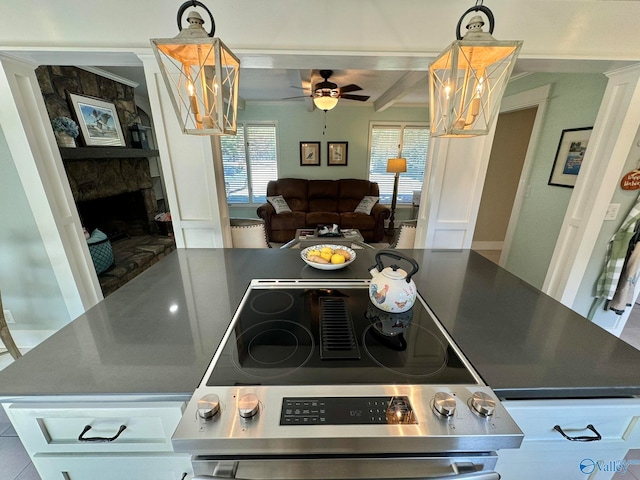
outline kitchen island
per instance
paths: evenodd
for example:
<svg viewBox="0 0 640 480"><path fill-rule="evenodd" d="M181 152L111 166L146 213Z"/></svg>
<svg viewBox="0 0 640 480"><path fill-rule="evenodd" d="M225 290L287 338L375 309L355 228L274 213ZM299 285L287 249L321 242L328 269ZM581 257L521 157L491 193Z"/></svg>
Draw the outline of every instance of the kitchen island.
<svg viewBox="0 0 640 480"><path fill-rule="evenodd" d="M0 395L21 437L31 435L19 420L33 419L32 427L46 432L50 438L58 423L43 421L42 409L61 413L57 418L75 418L85 405L94 406L106 416L112 402L121 408L137 410L142 405L157 407L165 413L150 422L150 432L159 421L170 438L172 424L200 381L251 279L304 278L369 279L368 269L375 263L375 250L357 250L356 261L344 269L332 272L313 269L300 259L300 250L252 249L194 249L175 252L108 297L0 373ZM575 442L567 442L575 458L568 459L566 452L556 459L576 473L575 478L584 478L577 464L592 451L621 458L628 449L640 447L636 425L640 412L640 352L473 251L444 251L408 250L421 267L414 278L419 292L482 378L498 394L526 434L529 427L534 429L521 448L532 458L557 454L562 449L549 443L563 438L551 428L534 431L541 422L529 422L531 417L550 414L583 422L597 424L588 414L606 410L602 445L595 441L574 449ZM71 468L56 466L74 458L76 434L60 433L64 441L45 441L40 445L23 438L38 470L54 468L67 473ZM188 459L171 455L170 445L156 438L138 443L144 454L176 462L175 475L188 471ZM519 479L528 459L506 455L504 471L519 471ZM113 462L104 466L123 465L123 453L112 443ZM94 456L103 459L92 443L83 458ZM156 451L150 445L164 445Z"/></svg>

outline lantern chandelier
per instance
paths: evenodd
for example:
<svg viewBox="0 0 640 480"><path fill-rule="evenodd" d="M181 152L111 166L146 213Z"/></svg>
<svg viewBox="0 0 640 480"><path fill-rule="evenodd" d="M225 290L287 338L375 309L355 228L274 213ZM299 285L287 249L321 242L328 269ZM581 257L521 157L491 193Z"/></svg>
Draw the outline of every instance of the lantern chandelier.
<svg viewBox="0 0 640 480"><path fill-rule="evenodd" d="M476 5L465 12L457 23L456 39L429 67L430 110L431 132L432 136L454 137L467 137L487 134L491 128L523 41L498 41L492 36L495 22L494 17L490 9L482 5L483 0L477 0ZM473 16L466 27L468 32L462 38L460 30L463 19L471 12L482 12L489 20L489 32L483 32L484 21L481 15Z"/></svg>
<svg viewBox="0 0 640 480"><path fill-rule="evenodd" d="M209 9L199 1L189 0L180 6L177 15L179 33L176 37L151 39L152 48L159 65L161 74L182 129L185 134L208 135L235 135L236 131L240 61L219 38L213 38L215 31L215 22ZM190 26L186 29L182 30L182 17L186 9L190 7L202 7L208 13L212 27L208 33L203 26L205 22L196 11L189 12L187 20Z"/></svg>

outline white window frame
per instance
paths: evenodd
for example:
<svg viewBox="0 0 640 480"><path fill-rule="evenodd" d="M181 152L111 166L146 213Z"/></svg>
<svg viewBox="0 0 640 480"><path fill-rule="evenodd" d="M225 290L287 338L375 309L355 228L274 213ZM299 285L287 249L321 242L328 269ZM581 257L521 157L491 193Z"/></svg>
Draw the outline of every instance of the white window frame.
<svg viewBox="0 0 640 480"><path fill-rule="evenodd" d="M396 121L369 121L369 128L368 149L367 162L367 178L371 181L371 161L373 142L373 132L374 128L382 128L386 127L393 128L401 128L400 140L402 143L404 136L404 129L414 127L429 129L429 123L425 122L407 121L408 122ZM404 201L398 200L397 206L411 206L413 201ZM405 184L407 180L405 174L401 173L399 179L399 193L403 183L403 174L405 177ZM424 179L424 173L420 185L416 184L416 188L410 191L416 190L421 191ZM424 171L425 175L427 171L428 154L428 149L425 157ZM388 173L391 184L392 186L394 174ZM432 138L430 135L428 148L431 144ZM379 184L382 191L383 186ZM381 199L382 204L386 202Z"/></svg>
<svg viewBox="0 0 640 480"><path fill-rule="evenodd" d="M238 132L242 128L245 144L244 148L246 169L247 182L248 202L228 202L228 206L249 206L258 205L264 203L261 199L260 201L255 201L255 194L251 185L251 170L252 166L248 154L246 134L246 128L252 126L272 126L275 131L275 152L276 156L275 175L273 179L276 180L279 176L280 145L278 123L277 121L247 121L245 122L238 122L237 127ZM263 192L259 192L258 195L266 195L266 184ZM223 155L223 171L225 164L224 154Z"/></svg>

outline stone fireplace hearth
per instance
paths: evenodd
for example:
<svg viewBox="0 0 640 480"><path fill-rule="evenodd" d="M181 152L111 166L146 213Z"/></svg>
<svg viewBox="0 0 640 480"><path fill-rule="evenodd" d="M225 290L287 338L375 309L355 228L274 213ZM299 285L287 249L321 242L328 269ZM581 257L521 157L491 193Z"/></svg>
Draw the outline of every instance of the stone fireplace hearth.
<svg viewBox="0 0 640 480"><path fill-rule="evenodd" d="M107 296L161 259L176 248L174 238L159 234L157 225L154 218L158 211L155 194L153 189L148 159L143 150L133 149L121 150L113 154L124 158L112 158L105 149L98 152L105 158L87 158L99 151L90 148L61 150L66 172L82 224L90 232L97 228L105 233L111 241L116 264L98 277L103 294Z"/></svg>

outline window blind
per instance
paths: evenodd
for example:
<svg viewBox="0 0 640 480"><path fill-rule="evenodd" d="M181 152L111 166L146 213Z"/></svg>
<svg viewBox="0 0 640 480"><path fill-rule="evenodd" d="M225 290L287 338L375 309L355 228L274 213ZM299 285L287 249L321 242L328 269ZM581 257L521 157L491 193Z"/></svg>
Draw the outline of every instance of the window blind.
<svg viewBox="0 0 640 480"><path fill-rule="evenodd" d="M396 158L400 155L407 160L407 172L401 173L399 179L397 204L411 204L414 191L418 191L422 189L424 175L426 168L427 157L430 135L428 125L412 125L400 124L388 125L372 124L370 135L370 148L369 179L378 183L380 192L380 202L390 204L392 200L394 178L394 174L386 172L387 160L391 158Z"/></svg>
<svg viewBox="0 0 640 480"><path fill-rule="evenodd" d="M262 203L266 201L266 189L268 181L277 179L277 157L276 128L275 124L238 124L236 136L221 136L221 143L227 200L229 204L248 203Z"/></svg>

